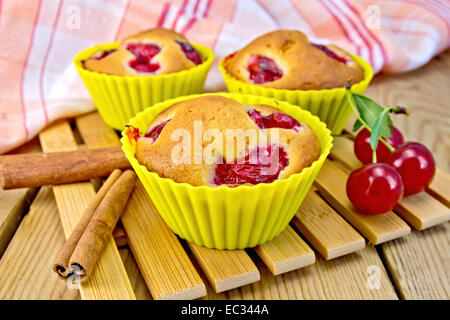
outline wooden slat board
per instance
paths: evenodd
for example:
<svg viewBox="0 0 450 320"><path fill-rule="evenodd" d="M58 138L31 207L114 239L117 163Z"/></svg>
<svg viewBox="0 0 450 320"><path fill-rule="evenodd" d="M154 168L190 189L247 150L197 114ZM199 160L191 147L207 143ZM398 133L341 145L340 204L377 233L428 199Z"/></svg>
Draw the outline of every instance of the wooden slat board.
<svg viewBox="0 0 450 320"><path fill-rule="evenodd" d="M211 249L193 244L188 242L189 247L199 263L209 282L216 292L222 292L255 282L260 280L259 272L253 262L244 250L235 250L231 251L223 250Z"/></svg>
<svg viewBox="0 0 450 320"><path fill-rule="evenodd" d="M80 292L83 299L135 299L135 296L112 235L107 242L99 259L96 266L87 282L80 285ZM83 183L69 184L52 187L53 189L65 235L68 237L82 215L90 200L94 197L95 193L93 185L89 182ZM67 151L76 150L77 146L70 126L67 121L62 121L54 124L40 133L40 141L44 152Z"/></svg>
<svg viewBox="0 0 450 320"><path fill-rule="evenodd" d="M119 248L127 245L128 243L128 238L123 227L124 226L115 226L117 227L113 230L112 235L116 244Z"/></svg>
<svg viewBox="0 0 450 320"><path fill-rule="evenodd" d="M143 186L139 183L134 191L122 216L122 221L129 238L129 244L133 251L136 260L152 295L156 299L194 299L205 295L207 290L176 237L166 225L154 207ZM76 123L82 138L88 147L94 148L120 145L119 139L113 130L106 125L96 112L76 119Z"/></svg>
<svg viewBox="0 0 450 320"><path fill-rule="evenodd" d="M402 299L443 299L447 300L450 299L450 279L449 275L450 265L450 224L446 223L421 232L414 231L406 237L386 243L381 246L385 262L391 273L393 279Z"/></svg>
<svg viewBox="0 0 450 320"><path fill-rule="evenodd" d="M423 192L409 196L401 200L400 204L393 210L402 217L418 230L423 230L432 227L450 220L450 208L446 206L425 192Z"/></svg>
<svg viewBox="0 0 450 320"><path fill-rule="evenodd" d="M22 188L24 189L4 190L0 190L0 257L1 257L7 246L10 240L20 223L23 215L29 206L36 193L37 189L31 188Z"/></svg>
<svg viewBox="0 0 450 320"><path fill-rule="evenodd" d="M137 300L152 300L151 295L137 265L133 256L129 248L124 246L123 248L119 248L119 252L123 262L135 294Z"/></svg>
<svg viewBox="0 0 450 320"><path fill-rule="evenodd" d="M266 265L273 275L278 275L310 265L315 262L315 255L313 251L298 235L289 225L287 229L274 239L267 243L253 248Z"/></svg>
<svg viewBox="0 0 450 320"><path fill-rule="evenodd" d="M397 213L418 230L422 230L450 220L450 208L434 198L429 194L425 192L422 192L417 194L404 198L394 210ZM343 163L352 170L356 169L362 165L353 153L353 142L347 138L341 137L335 137L333 144L333 149L331 153L332 157ZM436 176L438 188L441 195L444 189L450 190L450 183L447 184L447 174L442 170L438 170Z"/></svg>
<svg viewBox="0 0 450 320"><path fill-rule="evenodd" d="M449 170L448 151L448 106L442 96L449 84L448 71L450 54L448 52L433 60L428 65L413 72L397 75L380 75L373 80L366 93L377 101L385 105L393 105L401 103L408 107L412 116L408 118L395 116L395 124L404 133L406 140L416 140L426 144L432 151L437 161L442 168ZM392 298L395 294L392 289L383 285L381 290L367 290L366 284L367 266L374 264L382 267L381 262L372 246L367 247L355 253L326 262L319 257L314 265L274 278L260 261L256 263L261 275L261 281L241 288L218 294L208 286L208 298L218 299L241 298L261 298L272 299L279 298L300 299L323 298ZM402 238L381 244L381 256L389 271L400 297L408 299L423 298L449 299L448 281L449 241L449 223L420 232L414 232ZM3 259L9 258L8 268L0 259L0 280L3 273L9 274L8 280L4 283L19 282L19 289L10 291L5 295L9 298L57 298L59 289L52 286L56 283L64 283L51 276L43 287L39 283L40 277L29 278L26 284L16 277L18 270L31 270L41 276L50 270L53 257L49 257L49 248L44 246L34 234L40 233L44 230L55 237L55 230L47 230L50 224L46 222L45 228L27 215L13 238ZM428 191L433 196L448 207L448 188L440 188L441 199L435 192L435 184L440 180L438 175ZM126 265L130 265L131 257L130 252L125 248L120 250ZM28 251L23 248L39 253L40 263L36 264L36 256L30 255L26 259L21 251ZM42 201L34 201L30 214L35 214L35 210ZM61 245L64 238L62 228L59 227ZM76 289L59 296L63 299L65 294L76 293ZM47 214L46 218L54 222L51 216ZM52 208L56 208L54 198ZM15 259L23 264L14 263ZM136 272L129 272L130 277ZM136 278L136 283L143 280ZM0 292L3 284L1 279Z"/></svg>
<svg viewBox="0 0 450 320"><path fill-rule="evenodd" d="M274 299L291 300L330 299L397 299L397 296L375 248L368 246L362 250L327 262L319 256L313 265L274 277L261 261L255 262L261 274L261 281L242 287L218 294L212 290L208 290L208 294L204 299L257 299L270 300ZM379 280L379 289L371 289L367 284L372 282L370 276L376 276Z"/></svg>
<svg viewBox="0 0 450 320"><path fill-rule="evenodd" d="M409 226L400 218L392 212L379 215L368 216L357 213L348 199L345 186L348 174L330 160L326 160L324 165L316 180L316 185L322 195L335 209L373 244L379 244L397 238L404 236L410 232Z"/></svg>
<svg viewBox="0 0 450 320"><path fill-rule="evenodd" d="M52 269L52 264L65 240L64 234L59 219L55 199L51 187L42 187L32 204L28 213L24 218L0 261L0 299L79 299L79 292L75 289L67 289L65 281L60 280L54 273Z"/></svg>
<svg viewBox="0 0 450 320"><path fill-rule="evenodd" d="M427 191L434 197L440 201L448 207L450 207L450 174L437 166L436 170L436 174L434 178Z"/></svg>
<svg viewBox="0 0 450 320"><path fill-rule="evenodd" d="M35 188L21 188L23 189L5 190L0 189L0 257L1 257L7 246L11 238L21 221L23 215L28 209L38 190ZM41 150L38 139L36 138L13 150L8 154L18 154L40 152ZM2 156L0 156L0 168L2 164Z"/></svg>
<svg viewBox="0 0 450 320"><path fill-rule="evenodd" d="M303 202L299 210L292 221L295 226L320 254L327 260L331 259L363 249L365 245L365 239L357 232L335 211L315 192L314 186L308 193Z"/></svg>
<svg viewBox="0 0 450 320"><path fill-rule="evenodd" d="M206 295L206 291L205 286L192 264L183 248L173 233L167 226L160 216L147 194L140 181L136 187L122 216L122 222L129 238L129 244L138 265L152 295L154 299L192 299L199 298Z"/></svg>

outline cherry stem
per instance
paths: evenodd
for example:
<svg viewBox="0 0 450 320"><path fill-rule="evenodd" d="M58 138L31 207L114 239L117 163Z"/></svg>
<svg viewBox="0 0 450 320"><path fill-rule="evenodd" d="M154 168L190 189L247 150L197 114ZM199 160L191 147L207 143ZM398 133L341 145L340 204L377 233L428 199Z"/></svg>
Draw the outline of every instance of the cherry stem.
<svg viewBox="0 0 450 320"><path fill-rule="evenodd" d="M409 116L409 113L406 107L402 106L395 106L388 109L390 109L389 112L392 113L399 114L403 114L407 116Z"/></svg>
<svg viewBox="0 0 450 320"><path fill-rule="evenodd" d="M361 117L357 109L353 98L351 94L350 88L346 85L346 96L349 103L353 111L353 112L357 117L357 118L367 130L372 134L372 130L368 125ZM403 113L408 114L406 108L402 107L391 107L391 108L390 112L401 113ZM383 138L379 137L379 141L380 141L391 151L389 152L393 152L396 150L390 144L386 142ZM405 112L400 111L401 109L402 108L403 108ZM376 160L376 155L374 155L373 159L374 157ZM375 150L374 150L374 154L377 151Z"/></svg>

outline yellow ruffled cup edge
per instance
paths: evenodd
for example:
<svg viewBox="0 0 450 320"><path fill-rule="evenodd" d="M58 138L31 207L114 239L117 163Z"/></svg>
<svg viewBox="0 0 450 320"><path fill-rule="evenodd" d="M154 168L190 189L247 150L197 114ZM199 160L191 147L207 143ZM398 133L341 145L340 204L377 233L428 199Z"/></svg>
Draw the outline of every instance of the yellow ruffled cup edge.
<svg viewBox="0 0 450 320"><path fill-rule="evenodd" d="M300 121L309 125L317 135L321 144L321 155L310 167L304 169L299 173L294 174L286 179L280 179L270 183L262 183L255 185L243 185L233 188L225 186L212 187L208 186L193 186L187 183L179 183L169 178L160 177L157 173L148 171L147 167L140 165L135 156L135 144L130 142L125 129L122 133L121 143L124 152L145 188L150 196L153 192L149 181L157 183L159 189L163 190L168 186L176 193L175 197L169 197L169 201L175 201L180 206L178 199L189 197L193 194L202 194L204 199L215 198L225 198L234 199L234 196L246 191L258 194L267 194L267 190L274 190L282 186L297 185L301 183L308 187L301 190L302 198L296 200L300 204L310 187L331 150L332 146L332 139L331 132L319 118L308 111L299 108L289 103L271 98L241 94L225 93L208 93L181 97L164 101L139 113L129 122L130 126L139 128L141 132L145 132L151 122L157 114L175 103L198 97L210 95L218 95L234 99L242 103L255 104L266 104L276 107ZM183 225L177 227L173 217L169 217L167 213L160 210L161 216L176 233L186 240L211 248L226 249L240 249L261 244L261 241L226 241L220 238L226 235L216 235L215 239L207 241L201 236L191 236L192 232L186 232L187 226ZM275 230L273 226L269 226L272 231L270 235L269 231L263 232L259 238L268 241L283 231L296 212L289 212L289 217L280 217L286 222ZM252 230L238 229L243 234L251 237ZM195 224L208 224L208 221L198 221L198 213ZM190 208L181 208L180 213L186 215L186 211ZM216 229L212 225L205 228L207 229ZM195 226L194 229L206 229ZM276 215L277 211L271 214Z"/></svg>
<svg viewBox="0 0 450 320"><path fill-rule="evenodd" d="M82 62L90 57L97 52L112 49L116 49L120 46L120 42L113 42L94 46L86 49L78 53L74 58L74 64L80 76L91 95L101 115L107 124L116 129L122 130L131 118L148 106L180 95L177 91L183 90L181 95L193 94L201 92L208 73L214 59L214 52L209 48L205 46L197 44L192 44L196 50L198 50L203 59L202 63L189 69L168 74L141 76L119 76L96 72L88 70L83 67ZM160 88L158 95L146 93L147 99L143 98L143 92L144 88L156 88Z"/></svg>

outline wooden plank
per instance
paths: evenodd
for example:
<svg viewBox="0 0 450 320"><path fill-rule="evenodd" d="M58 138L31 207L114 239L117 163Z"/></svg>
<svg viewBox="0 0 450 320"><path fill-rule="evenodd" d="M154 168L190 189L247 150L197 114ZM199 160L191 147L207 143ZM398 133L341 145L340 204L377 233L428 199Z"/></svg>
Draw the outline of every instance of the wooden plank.
<svg viewBox="0 0 450 320"><path fill-rule="evenodd" d="M261 280L260 279L259 271L244 250L235 250L231 251L212 249L200 246L187 242L192 252L199 263L209 282L216 292L221 292L245 285Z"/></svg>
<svg viewBox="0 0 450 320"><path fill-rule="evenodd" d="M348 174L331 161L327 159L316 180L316 185L321 195L354 227L373 244L379 244L397 238L404 236L410 232L410 227L400 218L392 212L384 213L386 214L368 216L357 213L348 199L345 186Z"/></svg>
<svg viewBox="0 0 450 320"><path fill-rule="evenodd" d="M151 295L142 276L129 248L127 247L121 247L119 251L126 270L137 299L138 300L152 300Z"/></svg>
<svg viewBox="0 0 450 320"><path fill-rule="evenodd" d="M422 192L417 194L409 196L401 200L398 206L394 207L394 211L406 220L419 231L432 227L450 220L450 208L446 206L425 192Z"/></svg>
<svg viewBox="0 0 450 320"><path fill-rule="evenodd" d="M398 298L375 248L367 245L363 250L328 261L318 256L315 264L274 277L261 261L255 261L261 275L261 281L219 294L212 291L208 291L207 299L231 299L246 300L250 299L277 300L302 300L335 299L362 299L366 300L381 299L394 299Z"/></svg>
<svg viewBox="0 0 450 320"><path fill-rule="evenodd" d="M0 190L0 257L2 256L11 238L19 225L24 213L27 211L31 203L37 192L37 188L21 188L23 189L7 190ZM8 154L15 154L40 152L41 150L38 139L36 138L7 153ZM2 156L0 156L0 167L2 163Z"/></svg>
<svg viewBox="0 0 450 320"><path fill-rule="evenodd" d="M80 292L83 299L135 299L135 296L113 238L111 236L105 246L96 266L87 282L80 285ZM89 182L81 183L53 186L53 190L58 207L63 228L66 237L68 237L82 215L85 209L95 194L94 186ZM68 121L62 121L54 124L43 131L39 135L42 147L44 152L68 151L78 149Z"/></svg>
<svg viewBox="0 0 450 320"><path fill-rule="evenodd" d="M74 289L68 289L65 281L60 280L54 273L52 269L52 264L65 240L64 234L59 220L57 207L51 187L42 187L31 205L28 213L23 219L3 256L0 261L0 299L79 299L79 291Z"/></svg>
<svg viewBox="0 0 450 320"><path fill-rule="evenodd" d="M450 224L446 223L430 229L419 232L415 231L406 237L386 243L381 246L384 257L385 263L394 281L401 298L413 300L435 300L437 299L450 300L450 280L449 276L450 248Z"/></svg>
<svg viewBox="0 0 450 320"><path fill-rule="evenodd" d="M125 231L121 225L119 225L113 230L112 235L113 237L117 247L123 247L127 245L128 243L128 238Z"/></svg>
<svg viewBox="0 0 450 320"><path fill-rule="evenodd" d="M0 257L2 256L11 238L19 225L24 213L28 208L37 191L35 188L22 188L24 189L6 190L0 190Z"/></svg>
<svg viewBox="0 0 450 320"><path fill-rule="evenodd" d="M427 191L429 193L448 207L450 207L450 174L446 171L436 166L436 174Z"/></svg>
<svg viewBox="0 0 450 320"><path fill-rule="evenodd" d="M254 248L255 251L266 265L273 275L277 275L298 269L313 264L315 261L315 255L313 251L289 225L284 232L269 242Z"/></svg>
<svg viewBox="0 0 450 320"><path fill-rule="evenodd" d="M406 197L402 200L394 210L397 213L418 230L422 230L450 220L450 208L438 201L425 191L417 194ZM362 165L353 153L353 142L346 138L340 137L336 137L333 142L333 148L331 155L333 158L343 163L352 170L356 169ZM446 186L450 189L450 184Z"/></svg>
<svg viewBox="0 0 450 320"><path fill-rule="evenodd" d="M116 133L113 129L106 125L100 116L97 112L93 112L79 117L75 119L76 125L82 138L84 143L90 148L100 148L107 147L122 146Z"/></svg>
<svg viewBox="0 0 450 320"><path fill-rule="evenodd" d="M144 278L152 294L155 299L195 299L206 294L205 287L173 232L168 228L154 207L150 199L140 183L131 197L121 219L129 238L129 243ZM83 140L89 148L94 148L120 145L120 141L114 131L105 124L98 113L92 113L76 119L76 123ZM146 227L142 227L145 223Z"/></svg>
<svg viewBox="0 0 450 320"><path fill-rule="evenodd" d="M363 249L365 245L365 239L356 231L333 209L315 192L314 186L308 193L293 220L293 224L321 255L327 260L332 259Z"/></svg>
<svg viewBox="0 0 450 320"><path fill-rule="evenodd" d="M174 234L167 226L157 211L141 183L139 182L136 187L122 216L122 222L129 238L129 245L150 291L154 299L195 299L206 295L206 289L204 284L192 264L183 248Z"/></svg>
<svg viewBox="0 0 450 320"><path fill-rule="evenodd" d="M353 141L348 138L342 137L335 137L333 140L333 147L330 154L331 158L340 162L344 164L352 170L362 166L362 164L355 155L353 149Z"/></svg>

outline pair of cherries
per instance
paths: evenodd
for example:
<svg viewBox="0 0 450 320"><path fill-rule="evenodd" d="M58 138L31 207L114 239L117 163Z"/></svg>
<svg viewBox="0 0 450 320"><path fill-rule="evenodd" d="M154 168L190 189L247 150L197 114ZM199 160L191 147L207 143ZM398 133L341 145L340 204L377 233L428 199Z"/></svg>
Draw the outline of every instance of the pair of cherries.
<svg viewBox="0 0 450 320"><path fill-rule="evenodd" d="M403 197L419 193L429 186L435 174L435 161L430 151L420 143L412 142L405 143L401 132L393 127L393 136L384 140L395 149L392 153L381 141L378 145L376 152L377 163L371 164L373 152L370 146L370 132L366 129L361 130L355 139L354 150L355 154L360 161L366 165L352 172L347 181L346 189L349 199L359 212L370 215L384 213L393 209Z"/></svg>

